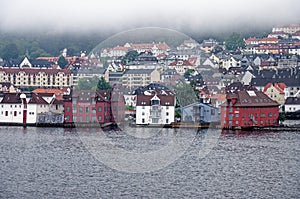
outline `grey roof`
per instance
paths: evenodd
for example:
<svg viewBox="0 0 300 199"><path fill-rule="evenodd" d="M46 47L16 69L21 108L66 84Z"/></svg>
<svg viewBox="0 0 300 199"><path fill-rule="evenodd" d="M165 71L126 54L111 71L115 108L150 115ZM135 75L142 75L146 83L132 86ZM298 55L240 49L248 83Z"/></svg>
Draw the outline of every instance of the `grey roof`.
<svg viewBox="0 0 300 199"><path fill-rule="evenodd" d="M106 69L104 68L81 68L78 72L78 74L104 74L106 71Z"/></svg>
<svg viewBox="0 0 300 199"><path fill-rule="evenodd" d="M48 60L43 60L31 59L27 58L32 65L32 67L38 67L38 68L42 67L51 68L54 63L52 62L46 61ZM22 57L24 58L14 59L12 59L4 61L3 66L6 67L19 67L19 66L21 63L26 57Z"/></svg>
<svg viewBox="0 0 300 199"><path fill-rule="evenodd" d="M155 70L153 69L129 69L125 71L124 74L149 74L153 72Z"/></svg>
<svg viewBox="0 0 300 199"><path fill-rule="evenodd" d="M288 97L285 102L285 105L300 105L300 98L298 97Z"/></svg>

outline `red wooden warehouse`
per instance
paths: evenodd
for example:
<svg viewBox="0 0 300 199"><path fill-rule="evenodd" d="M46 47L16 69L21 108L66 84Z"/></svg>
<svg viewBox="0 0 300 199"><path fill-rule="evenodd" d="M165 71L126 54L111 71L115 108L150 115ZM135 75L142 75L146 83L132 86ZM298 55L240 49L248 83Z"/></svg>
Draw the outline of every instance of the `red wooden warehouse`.
<svg viewBox="0 0 300 199"><path fill-rule="evenodd" d="M123 121L125 113L125 101L123 96L113 91L107 90L89 91L91 90L74 90L70 96L64 96L64 123L98 123L103 124L113 122L117 123Z"/></svg>
<svg viewBox="0 0 300 199"><path fill-rule="evenodd" d="M221 107L221 126L230 128L233 127L255 127L274 126L278 125L279 109L279 104L272 100L267 95L260 91L248 90L244 90L240 91L237 91L233 93L227 94L226 101Z"/></svg>

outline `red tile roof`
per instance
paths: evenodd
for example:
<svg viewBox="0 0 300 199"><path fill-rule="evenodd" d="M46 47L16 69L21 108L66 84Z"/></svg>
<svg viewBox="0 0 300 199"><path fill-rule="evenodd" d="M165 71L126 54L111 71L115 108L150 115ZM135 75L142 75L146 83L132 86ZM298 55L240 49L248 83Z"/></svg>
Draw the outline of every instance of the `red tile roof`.
<svg viewBox="0 0 300 199"><path fill-rule="evenodd" d="M280 94L284 94L284 89L288 87L283 83L269 83L264 87L263 92L265 92L272 86L277 90L278 90Z"/></svg>
<svg viewBox="0 0 300 199"><path fill-rule="evenodd" d="M35 68L37 69L29 68L0 68L0 72L2 71L6 73L7 74L17 74L21 72L25 72L26 74L30 74L32 75L40 73L45 73L49 75L51 75L56 74L61 72L65 74L71 74L71 71L67 69L47 69Z"/></svg>
<svg viewBox="0 0 300 199"><path fill-rule="evenodd" d="M187 60L175 60L175 61L169 64L169 66L175 66L179 65L186 66L195 66L192 64Z"/></svg>
<svg viewBox="0 0 300 199"><path fill-rule="evenodd" d="M276 38L263 38L259 41L263 43L268 42L277 42L280 40Z"/></svg>

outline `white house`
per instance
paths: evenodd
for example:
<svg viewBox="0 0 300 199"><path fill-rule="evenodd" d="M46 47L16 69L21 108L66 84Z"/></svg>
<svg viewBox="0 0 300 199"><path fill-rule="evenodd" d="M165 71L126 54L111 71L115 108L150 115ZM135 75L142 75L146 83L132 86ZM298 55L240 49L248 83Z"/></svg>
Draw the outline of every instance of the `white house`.
<svg viewBox="0 0 300 199"><path fill-rule="evenodd" d="M300 110L300 97L288 97L285 102L284 106L285 108L285 112L295 112Z"/></svg>
<svg viewBox="0 0 300 199"><path fill-rule="evenodd" d="M175 112L175 96L169 92L164 92L165 94L160 93L160 94L148 94L137 95L136 112L136 124L143 125L141 124L159 125L170 124L174 122Z"/></svg>
<svg viewBox="0 0 300 199"><path fill-rule="evenodd" d="M0 100L0 123L2 123L9 124L7 123L16 124L22 124L23 122L23 113L24 107L22 103L22 101L20 97L20 93L4 93L6 94L1 94Z"/></svg>
<svg viewBox="0 0 300 199"><path fill-rule="evenodd" d="M50 120L55 120L55 123L61 123L63 120L63 103L58 101L54 97L49 103L44 99L42 95L34 93L20 94L22 93L3 93L0 97L0 123L11 124L22 124L26 121L26 124L33 124L40 123L40 117L46 118L43 116L47 114L47 121L41 121L47 124L47 122L51 123Z"/></svg>

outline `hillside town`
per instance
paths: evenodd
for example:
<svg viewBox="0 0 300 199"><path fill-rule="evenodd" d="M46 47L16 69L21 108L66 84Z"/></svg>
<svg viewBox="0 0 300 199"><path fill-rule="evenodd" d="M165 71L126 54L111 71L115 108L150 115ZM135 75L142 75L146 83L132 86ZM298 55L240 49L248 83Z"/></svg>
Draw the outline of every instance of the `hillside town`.
<svg viewBox="0 0 300 199"><path fill-rule="evenodd" d="M68 56L68 48L63 49L60 56L54 57L39 57L35 59L25 56L20 59L12 59L4 60L0 58L0 124L36 125L47 125L98 124L103 125L128 121L138 125L151 125L156 126L171 125L175 123L207 124L214 123L226 128L239 127L255 127L278 126L285 118L296 119L300 117L300 24L275 26L266 37L259 38L253 37L243 39L243 43L235 49L228 49L223 41L218 41L212 38L204 40L200 43L192 39L186 39L180 45L173 47L163 41L158 42L150 41L146 43L132 43L128 42L112 47L102 48L87 55L83 53L77 56ZM93 86L84 85L95 80Z"/></svg>

